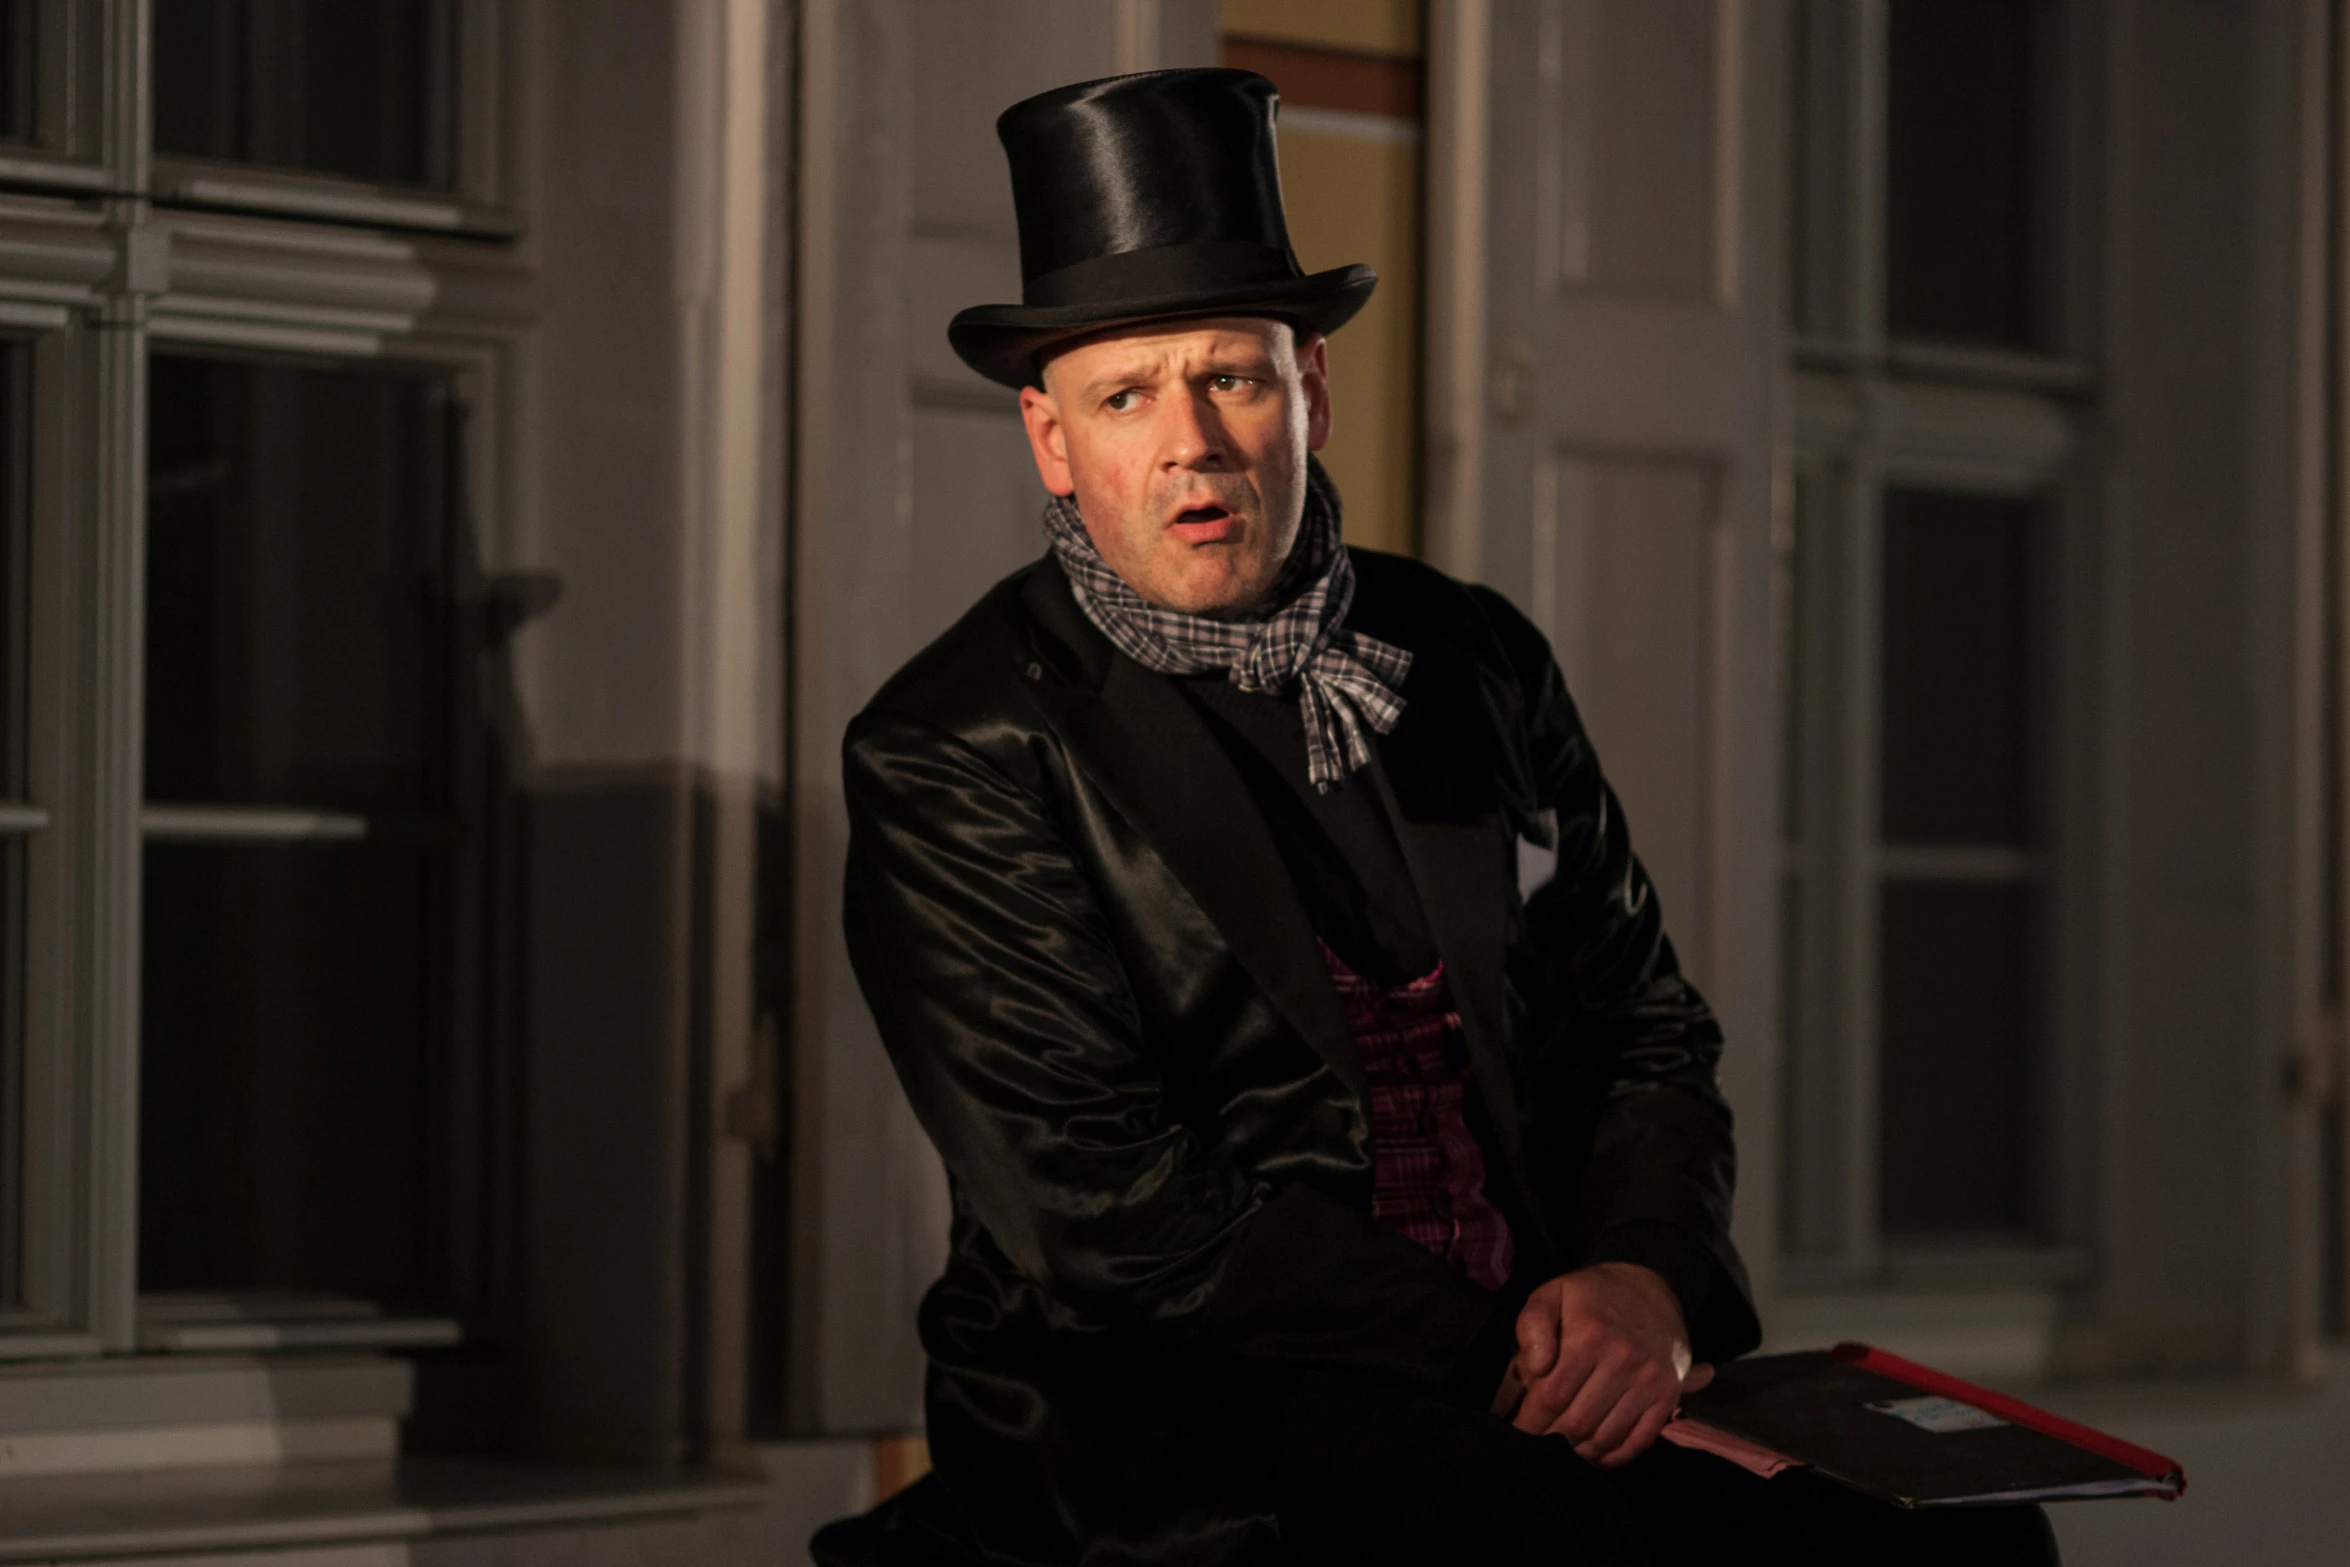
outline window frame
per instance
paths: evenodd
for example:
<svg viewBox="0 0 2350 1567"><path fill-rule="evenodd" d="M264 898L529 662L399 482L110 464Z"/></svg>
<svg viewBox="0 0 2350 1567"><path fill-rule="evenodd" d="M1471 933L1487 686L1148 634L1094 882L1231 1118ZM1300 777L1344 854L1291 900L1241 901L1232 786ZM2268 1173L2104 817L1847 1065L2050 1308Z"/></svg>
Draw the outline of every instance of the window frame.
<svg viewBox="0 0 2350 1567"><path fill-rule="evenodd" d="M1832 1129L1836 1153L1824 1178L1803 1179L1800 1136L1787 1139L1781 1266L1794 1289L1981 1277L2050 1282L2078 1276L2084 1265L2081 1205L2069 1195L2070 1148L2085 1131L2066 1110L2066 1083L2087 1065L2082 1030L2063 1021L2075 1015L2082 885L2068 800L2079 759L2067 755L2056 720L2077 681L2073 630L2090 609L2069 566L2084 510L2070 414L2038 394L1969 392L1959 421L1946 400L1903 385L1855 383L1809 373L1797 376L1796 478L1825 492L1830 537L1798 546L1792 526L1783 545L1790 574L1781 616L1802 605L1803 627L1784 622L1781 645L1802 648L1802 667L1788 672L1790 709L1800 713L1798 834L1781 844L1781 887L1800 877L1799 951L1809 955L1789 978L1803 1025L1788 1042L1792 1126ZM2046 520L2039 555L2051 587L2038 607L2044 638L2042 795L2047 813L2042 845L2019 858L2006 848L1964 853L2002 880L2035 883L2047 899L2044 1061L2054 1099L2042 1121L2050 1239L2046 1244L1948 1246L1887 1239L1879 1225L1877 1188L1878 900L1887 881L1912 879L1955 852L1884 843L1879 803L1883 497L1893 488L2037 501Z"/></svg>
<svg viewBox="0 0 2350 1567"><path fill-rule="evenodd" d="M0 181L92 191L119 188L120 140L106 114L107 100L113 95L110 71L123 51L115 42L144 23L144 9L133 0L30 0L35 106L30 136L20 138L0 137Z"/></svg>
<svg viewBox="0 0 2350 1567"><path fill-rule="evenodd" d="M2102 17L2096 0L2060 0L2063 110L2047 145L2051 347L2032 351L1896 337L1885 329L1888 0L1799 0L1791 18L1791 175L1798 185L1787 301L1791 422L1776 591L1783 688L1797 739L1784 776L1803 791L1781 814L1800 833L1781 842L1781 903L1795 896L1785 968L1780 1274L1797 1294L1886 1288L2052 1287L2092 1269L2096 939L2092 925L2095 728L2088 717L2096 673L2095 492L2084 473L2093 455L2095 374L2080 352L2092 340L2095 82ZM2042 1049L2048 1100L2037 1122L2047 1227L2045 1240L1962 1244L1888 1239L1878 1222L1878 898L1887 866L1878 795L1883 496L1898 487L2039 500L2049 523L2043 546L2043 833L2033 872L2044 890ZM1821 497L1829 538L1797 538L1820 519L1794 515L1798 497Z"/></svg>
<svg viewBox="0 0 2350 1567"><path fill-rule="evenodd" d="M0 1315L0 1338L12 1351L44 1356L91 1353L102 1341L94 1309L104 1289L103 1246L92 1242L103 1199L92 1156L105 1139L93 1129L98 1087L78 1038L78 939L85 929L89 890L75 870L85 861L91 801L77 770L74 704L65 698L84 658L82 581L68 523L87 496L75 463L43 461L42 453L72 453L88 416L90 329L83 317L58 307L0 300L0 321L29 354L24 387L30 398L25 528L26 784L22 807L42 818L9 833L25 847L21 1139L19 1236L23 1304Z"/></svg>
<svg viewBox="0 0 2350 1567"><path fill-rule="evenodd" d="M515 237L524 228L516 204L511 138L500 110L510 54L511 0L448 0L453 13L456 82L448 109L456 140L451 187L441 192L223 160L153 152L149 187L157 205L200 211L250 214L487 237Z"/></svg>
<svg viewBox="0 0 2350 1567"><path fill-rule="evenodd" d="M141 1290L133 1306L141 1351L219 1352L295 1348L422 1348L481 1342L501 1335L509 1283L491 1239L510 1218L483 1143L494 1119L496 1041L488 1036L501 967L485 957L500 925L493 903L503 884L499 858L510 850L496 820L485 820L485 831L452 855L451 961L475 972L452 977L449 1189L438 1220L447 1226L453 1293L448 1312L325 1317L159 1314L162 1297ZM148 352L192 353L225 360L356 370L381 364L442 372L454 415L464 423L496 407L505 380L504 353L494 345L429 329L360 344L287 323L224 319L179 308L167 293L149 317ZM250 805L198 806L141 799L141 846L160 842L271 845L299 854L303 841L365 837L367 819L293 800ZM472 547L480 559L456 562L456 570L488 573L498 549L488 534L501 467L495 441L466 439L453 455L461 516L451 519L458 548ZM455 888L467 883L479 890L470 907ZM485 819L497 816L493 801L484 800Z"/></svg>
<svg viewBox="0 0 2350 1567"><path fill-rule="evenodd" d="M367 188L295 176L289 197L189 210L168 162L149 180L148 0L37 0L40 18L71 17L72 29L42 35L41 71L86 74L70 137L34 156L0 143L0 178L48 190L0 196L0 331L34 343L28 606L28 805L48 813L28 852L23 1310L0 1312L0 1362L50 1361L146 1350L296 1347L321 1340L291 1324L252 1323L238 1335L142 1335L136 1274L145 606L147 357L152 346L297 356L321 363L407 362L447 371L472 433L459 454L468 570L496 579L513 551L517 368L534 308L524 257L478 239L518 228L508 208L512 56L503 43L514 12L506 0L457 0L473 70L460 100L466 204L461 223L428 222L399 202L369 206ZM352 1348L502 1340L515 1320L512 1161L490 1155L516 1113L507 1044L520 972L511 933L486 905L457 961L478 966L472 1099L459 1112L451 1190L481 1198L452 1204L450 1243L464 1309L448 1322L393 1318L331 1339ZM497 800L499 841L484 845L484 898L513 896L509 803ZM463 238L417 234L416 228L461 229Z"/></svg>

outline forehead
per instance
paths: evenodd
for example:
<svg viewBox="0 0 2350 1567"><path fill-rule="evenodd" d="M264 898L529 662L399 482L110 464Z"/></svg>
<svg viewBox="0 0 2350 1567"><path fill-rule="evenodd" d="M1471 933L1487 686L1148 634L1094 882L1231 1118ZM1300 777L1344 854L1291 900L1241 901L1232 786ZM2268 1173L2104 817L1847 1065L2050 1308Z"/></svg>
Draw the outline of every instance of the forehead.
<svg viewBox="0 0 2350 1567"><path fill-rule="evenodd" d="M1293 357L1293 330L1286 322L1269 318L1237 317L1154 323L1105 331L1054 350L1044 369L1054 381L1143 373L1236 359L1259 360L1269 357L1278 365Z"/></svg>

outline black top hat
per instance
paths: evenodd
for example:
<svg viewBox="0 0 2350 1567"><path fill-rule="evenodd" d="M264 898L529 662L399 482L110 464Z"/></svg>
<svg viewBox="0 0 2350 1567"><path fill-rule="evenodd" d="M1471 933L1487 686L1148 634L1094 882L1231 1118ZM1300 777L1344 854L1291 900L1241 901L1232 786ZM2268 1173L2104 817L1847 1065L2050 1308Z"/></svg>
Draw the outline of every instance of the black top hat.
<svg viewBox="0 0 2350 1567"><path fill-rule="evenodd" d="M1355 315L1378 281L1372 268L1360 264L1304 275L1291 250L1281 204L1274 135L1277 94L1261 75L1234 69L1180 69L1121 76L1056 89L1011 106L996 123L1010 163L1022 259L1023 303L965 308L949 324L949 342L966 363L992 380L1017 388L1037 381L1039 352L1059 340L1117 325L1174 317L1231 314L1284 317L1306 331L1329 332Z"/></svg>

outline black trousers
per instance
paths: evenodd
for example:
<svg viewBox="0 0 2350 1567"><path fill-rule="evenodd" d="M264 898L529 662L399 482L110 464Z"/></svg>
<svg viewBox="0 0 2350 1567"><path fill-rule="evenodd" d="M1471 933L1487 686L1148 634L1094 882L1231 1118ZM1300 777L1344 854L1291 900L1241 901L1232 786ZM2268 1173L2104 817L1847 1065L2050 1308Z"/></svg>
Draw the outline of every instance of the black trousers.
<svg viewBox="0 0 2350 1567"><path fill-rule="evenodd" d="M1283 1408L1280 1515L1284 1542L1300 1567L1418 1567L1454 1563L1493 1567L1721 1567L1728 1563L1930 1567L2054 1567L2059 1557L2046 1517L2037 1506L1905 1511L1798 1470L1765 1481L1719 1458L1659 1443L1622 1469L1603 1471L1583 1462L1564 1438L1526 1436L1500 1421L1392 1385L1309 1375Z"/></svg>

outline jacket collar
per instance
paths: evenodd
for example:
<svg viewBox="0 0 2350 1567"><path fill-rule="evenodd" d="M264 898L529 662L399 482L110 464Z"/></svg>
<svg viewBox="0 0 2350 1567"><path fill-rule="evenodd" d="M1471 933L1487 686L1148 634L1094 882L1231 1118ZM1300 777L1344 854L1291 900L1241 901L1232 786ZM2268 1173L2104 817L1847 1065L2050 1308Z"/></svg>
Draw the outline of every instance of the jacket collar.
<svg viewBox="0 0 2350 1567"><path fill-rule="evenodd" d="M1317 941L1259 810L1224 750L1174 683L1121 656L1079 610L1057 563L1047 556L1024 583L1023 598L1038 631L1037 651L1063 678L1035 683L1072 753L1155 849L1219 931L1251 978L1359 1098L1365 1093L1361 1067ZM1473 1070L1522 1190L1530 1190L1518 1134L1516 1084L1506 1062L1503 977L1514 865L1474 782L1492 743L1490 725L1474 721L1480 698L1473 661L1442 624L1383 603L1376 576L1358 580L1357 610L1370 632L1414 651L1404 719L1377 744L1373 776L1393 821L1460 1010Z"/></svg>
<svg viewBox="0 0 2350 1567"><path fill-rule="evenodd" d="M1022 593L1040 631L1060 644L1057 664L1069 683L1037 682L1035 686L1074 757L1153 847L1225 939L1236 958L1285 1017L1360 1099L1366 1090L1350 1032L1310 925L1288 877L1264 871L1283 864L1268 827L1227 755L1175 683L1119 654L1077 608L1058 563L1048 557L1033 571Z"/></svg>

